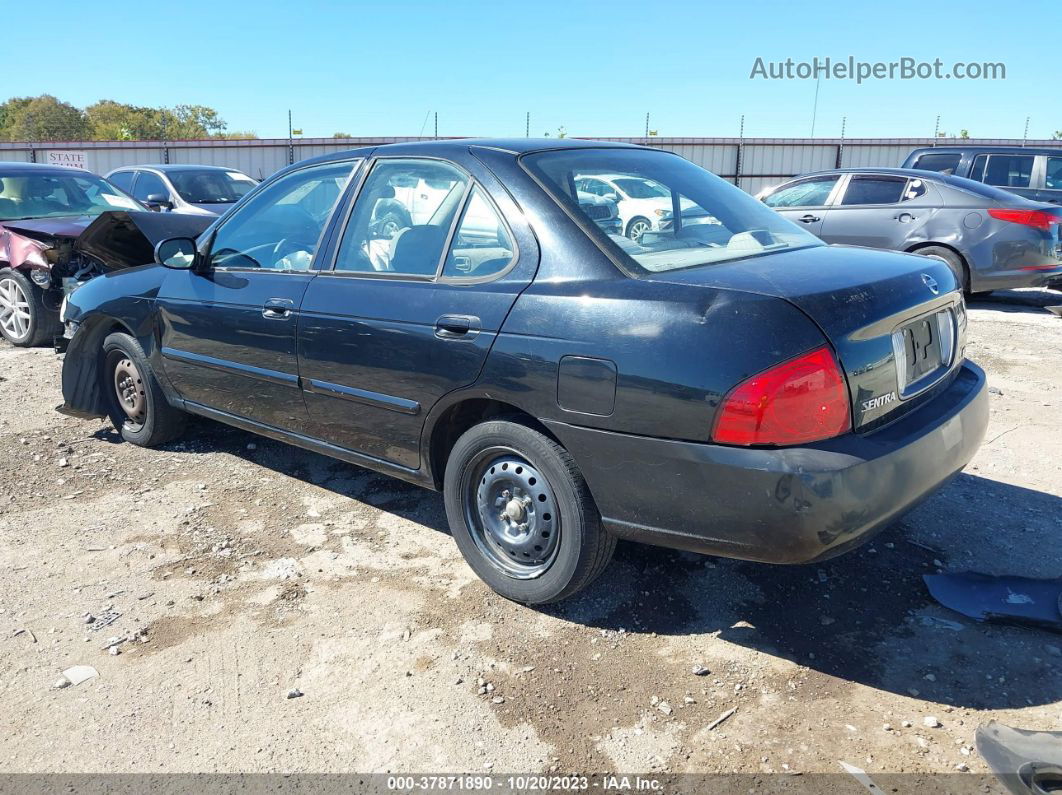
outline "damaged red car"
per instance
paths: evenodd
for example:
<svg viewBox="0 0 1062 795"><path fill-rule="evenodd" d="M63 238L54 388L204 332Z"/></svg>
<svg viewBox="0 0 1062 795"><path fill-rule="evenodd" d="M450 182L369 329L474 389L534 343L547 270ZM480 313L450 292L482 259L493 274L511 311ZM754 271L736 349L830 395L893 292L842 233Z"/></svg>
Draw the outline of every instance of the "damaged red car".
<svg viewBox="0 0 1062 795"><path fill-rule="evenodd" d="M155 243L174 236L196 236L214 219L200 216L152 212L109 182L91 173L32 163L0 163L0 334L13 345L27 347L49 342L61 334L59 312L64 296L89 279L107 272L152 262Z"/></svg>

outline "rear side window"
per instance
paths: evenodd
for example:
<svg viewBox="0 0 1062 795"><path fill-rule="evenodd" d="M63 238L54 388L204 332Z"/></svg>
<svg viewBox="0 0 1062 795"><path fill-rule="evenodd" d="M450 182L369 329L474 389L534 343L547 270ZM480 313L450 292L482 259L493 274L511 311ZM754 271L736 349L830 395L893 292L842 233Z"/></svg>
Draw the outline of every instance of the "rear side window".
<svg viewBox="0 0 1062 795"><path fill-rule="evenodd" d="M899 202L903 199L908 180L904 178L877 176L857 176L852 177L841 203L844 206L894 204Z"/></svg>
<svg viewBox="0 0 1062 795"><path fill-rule="evenodd" d="M767 196L763 200L766 205L773 208L824 206L839 178L838 176L826 177L801 181L781 188Z"/></svg>
<svg viewBox="0 0 1062 795"><path fill-rule="evenodd" d="M131 189L133 178L135 172L131 171L125 171L112 174L106 180L127 193L131 193Z"/></svg>
<svg viewBox="0 0 1062 795"><path fill-rule="evenodd" d="M443 276L451 278L483 278L495 275L506 269L513 259L515 248L510 234L495 208L484 195L482 189L477 186L473 189L451 244L443 270Z"/></svg>
<svg viewBox="0 0 1062 795"><path fill-rule="evenodd" d="M950 175L955 174L961 159L961 153L927 153L919 156L915 161L912 168L933 171Z"/></svg>
<svg viewBox="0 0 1062 795"><path fill-rule="evenodd" d="M1007 188L1015 187L1022 188L1030 187L1034 159L1033 155L985 154L981 154L975 158L970 178L991 185Z"/></svg>
<svg viewBox="0 0 1062 795"><path fill-rule="evenodd" d="M1048 189L1062 190L1062 156L1058 157L1047 157L1046 166L1045 187Z"/></svg>

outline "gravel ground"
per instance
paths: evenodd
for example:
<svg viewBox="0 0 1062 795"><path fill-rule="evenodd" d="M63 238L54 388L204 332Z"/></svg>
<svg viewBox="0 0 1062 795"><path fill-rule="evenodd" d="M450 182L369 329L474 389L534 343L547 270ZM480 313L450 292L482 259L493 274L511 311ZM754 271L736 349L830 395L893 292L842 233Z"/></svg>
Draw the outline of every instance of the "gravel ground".
<svg viewBox="0 0 1062 795"><path fill-rule="evenodd" d="M781 568L621 544L615 562L589 593L559 606L535 610L499 599L472 575L448 537L441 496L348 465L205 421L194 423L184 440L153 451L122 443L107 425L59 416L59 359L49 351L0 348L0 453L7 461L0 490L0 753L6 772L379 771L412 772L836 772L841 759L874 773L987 770L972 748L974 728L991 717L1027 729L1058 729L1062 723L1062 638L1038 631L974 624L932 603L920 576L936 569L1062 575L1062 321L1041 309L1059 294L1014 290L971 305L970 356L990 373L991 425L984 445L965 473L867 547L819 566ZM56 687L62 671L74 665L92 665L100 675L76 686Z"/></svg>

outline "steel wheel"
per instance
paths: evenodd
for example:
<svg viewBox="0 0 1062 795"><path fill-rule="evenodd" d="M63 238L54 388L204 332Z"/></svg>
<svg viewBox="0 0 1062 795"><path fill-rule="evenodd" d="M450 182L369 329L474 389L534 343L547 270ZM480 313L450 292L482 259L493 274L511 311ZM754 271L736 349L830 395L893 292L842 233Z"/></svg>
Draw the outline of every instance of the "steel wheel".
<svg viewBox="0 0 1062 795"><path fill-rule="evenodd" d="M147 405L146 386L143 378L136 366L129 357L122 357L114 364L113 377L114 390L119 406L127 417L127 423L136 427L142 426L147 415Z"/></svg>
<svg viewBox="0 0 1062 795"><path fill-rule="evenodd" d="M15 279L8 277L0 280L0 325L12 339L23 340L29 333L31 318L29 297L25 293L22 287Z"/></svg>
<svg viewBox="0 0 1062 795"><path fill-rule="evenodd" d="M511 449L493 448L481 452L467 469L463 491L467 524L475 543L491 565L506 576L518 579L533 579L547 571L556 557L561 531L556 497L546 478L520 454Z"/></svg>
<svg viewBox="0 0 1062 795"><path fill-rule="evenodd" d="M645 232L651 230L651 225L646 219L636 219L628 226L627 235L628 238L635 241Z"/></svg>

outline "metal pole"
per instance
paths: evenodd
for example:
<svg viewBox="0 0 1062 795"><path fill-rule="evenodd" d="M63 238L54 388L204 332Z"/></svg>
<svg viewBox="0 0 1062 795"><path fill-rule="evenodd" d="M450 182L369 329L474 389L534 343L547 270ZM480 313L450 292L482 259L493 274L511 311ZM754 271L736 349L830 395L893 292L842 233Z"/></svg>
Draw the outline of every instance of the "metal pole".
<svg viewBox="0 0 1062 795"><path fill-rule="evenodd" d="M650 115L647 111L645 119L645 138L648 139L649 135L649 131Z"/></svg>
<svg viewBox="0 0 1062 795"><path fill-rule="evenodd" d="M530 122L530 112L528 111L525 118L525 137L529 138Z"/></svg>
<svg viewBox="0 0 1062 795"><path fill-rule="evenodd" d="M836 162L835 168L842 168L842 163L844 147L844 143L846 124L846 116L842 116L842 122L840 138L841 140L838 146Z"/></svg>
<svg viewBox="0 0 1062 795"><path fill-rule="evenodd" d="M813 104L813 112L811 124L811 132L810 137L814 139L817 114L817 106L821 77L817 77L816 81Z"/></svg>
<svg viewBox="0 0 1062 795"><path fill-rule="evenodd" d="M1028 134L1030 121L1030 117L1027 116L1025 122L1025 126L1022 145L1024 147L1026 144L1028 138Z"/></svg>
<svg viewBox="0 0 1062 795"><path fill-rule="evenodd" d="M935 147L939 136L940 120L941 116L940 118L939 114L936 118L933 140L933 146Z"/></svg>
<svg viewBox="0 0 1062 795"><path fill-rule="evenodd" d="M438 113L437 110L434 114L434 137L438 139Z"/></svg>
<svg viewBox="0 0 1062 795"><path fill-rule="evenodd" d="M743 114L740 119L739 138L736 160L735 179L735 185L740 187L740 183L743 161L743 136L745 116Z"/></svg>
<svg viewBox="0 0 1062 795"><path fill-rule="evenodd" d="M293 144L292 121L292 116L290 108L288 114L289 145L288 150L288 159L289 165L294 164L294 149Z"/></svg>

